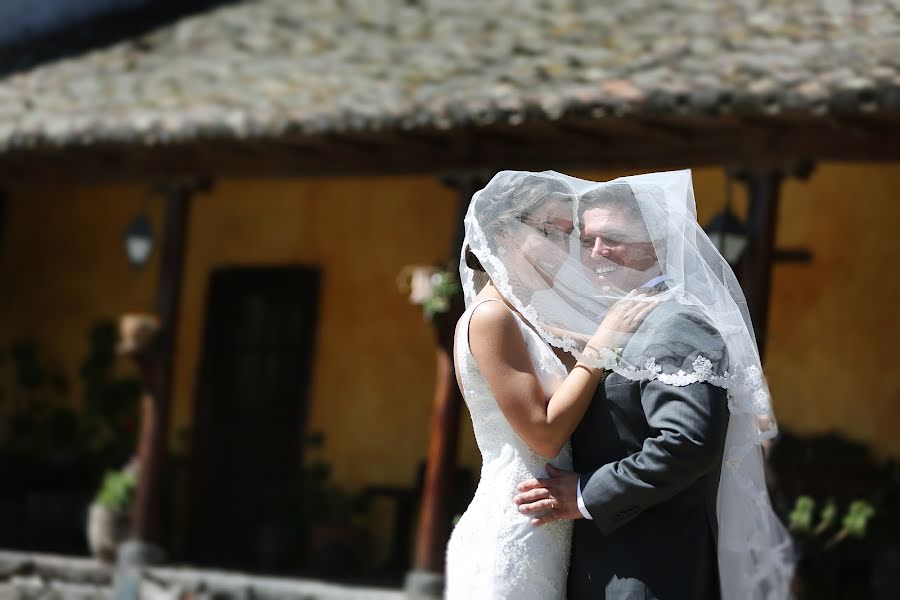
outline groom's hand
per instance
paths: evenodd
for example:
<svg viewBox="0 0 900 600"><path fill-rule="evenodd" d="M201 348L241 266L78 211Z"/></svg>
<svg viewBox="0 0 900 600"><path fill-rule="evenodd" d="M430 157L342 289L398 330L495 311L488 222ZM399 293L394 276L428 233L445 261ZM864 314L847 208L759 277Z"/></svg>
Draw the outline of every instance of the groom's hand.
<svg viewBox="0 0 900 600"><path fill-rule="evenodd" d="M543 525L561 519L567 519L571 520L584 518L577 506L577 489L579 478L579 474L557 468L548 463L547 468L550 477L546 478L526 480L517 486L519 494L514 497L514 501L521 513L535 516L530 522L535 525Z"/></svg>

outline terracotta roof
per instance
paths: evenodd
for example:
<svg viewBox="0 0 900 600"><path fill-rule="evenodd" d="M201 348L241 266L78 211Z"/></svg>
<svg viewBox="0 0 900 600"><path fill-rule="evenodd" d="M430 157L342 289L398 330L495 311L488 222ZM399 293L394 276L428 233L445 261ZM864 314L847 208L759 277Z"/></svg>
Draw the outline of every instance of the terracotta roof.
<svg viewBox="0 0 900 600"><path fill-rule="evenodd" d="M870 0L689 1L657 0L599 3L582 0L262 0L217 8L114 45L41 66L0 80L0 152L105 142L150 145L201 138L245 139L352 131L443 129L498 123L517 124L529 119L554 120L571 114L599 118L645 114L723 115L738 114L819 116L837 112L876 113L900 109L900 1Z"/></svg>

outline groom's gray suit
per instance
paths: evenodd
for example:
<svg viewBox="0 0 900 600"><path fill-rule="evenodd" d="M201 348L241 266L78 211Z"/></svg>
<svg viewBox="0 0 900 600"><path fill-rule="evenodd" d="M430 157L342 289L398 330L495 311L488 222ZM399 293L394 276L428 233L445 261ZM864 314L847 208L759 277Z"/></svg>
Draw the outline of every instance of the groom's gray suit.
<svg viewBox="0 0 900 600"><path fill-rule="evenodd" d="M655 381L631 381L613 372L602 382L583 420L572 437L575 470L581 474L582 498L593 520L576 520L568 585L569 600L681 599L700 600L719 597L716 545L716 498L728 418L725 390L703 382L678 388ZM722 340L701 316L663 302L644 322L661 336L654 356L671 359L688 370L696 355L722 352Z"/></svg>

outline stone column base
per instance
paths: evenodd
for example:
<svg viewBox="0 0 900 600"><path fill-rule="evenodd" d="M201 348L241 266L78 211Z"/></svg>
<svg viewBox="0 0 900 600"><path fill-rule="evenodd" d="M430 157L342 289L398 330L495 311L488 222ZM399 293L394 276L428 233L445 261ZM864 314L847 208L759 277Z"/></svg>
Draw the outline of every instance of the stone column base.
<svg viewBox="0 0 900 600"><path fill-rule="evenodd" d="M444 587L444 577L443 573L437 573L419 570L415 570L407 573L405 580L404 589L407 596L408 600L439 600L443 597Z"/></svg>
<svg viewBox="0 0 900 600"><path fill-rule="evenodd" d="M128 540L119 546L117 554L117 563L114 577L113 596L114 600L140 600L140 578L141 568L148 566L161 564L165 557L161 548L152 544L137 540Z"/></svg>

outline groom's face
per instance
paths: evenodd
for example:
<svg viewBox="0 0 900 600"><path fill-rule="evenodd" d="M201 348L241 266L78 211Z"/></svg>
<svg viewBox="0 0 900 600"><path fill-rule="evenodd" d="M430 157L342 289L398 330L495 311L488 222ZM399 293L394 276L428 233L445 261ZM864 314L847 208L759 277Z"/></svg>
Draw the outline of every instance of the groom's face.
<svg viewBox="0 0 900 600"><path fill-rule="evenodd" d="M621 206L613 205L588 208L583 213L581 239L581 263L591 271L605 291L627 293L639 287L660 273L655 248L643 223L640 219L626 213Z"/></svg>

